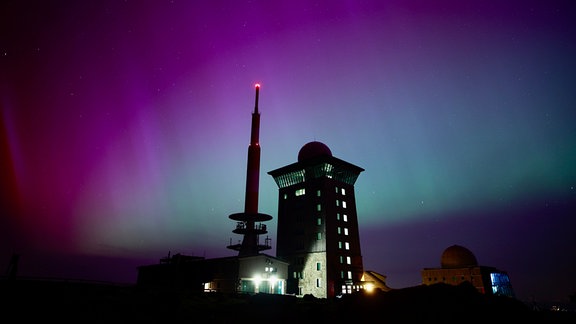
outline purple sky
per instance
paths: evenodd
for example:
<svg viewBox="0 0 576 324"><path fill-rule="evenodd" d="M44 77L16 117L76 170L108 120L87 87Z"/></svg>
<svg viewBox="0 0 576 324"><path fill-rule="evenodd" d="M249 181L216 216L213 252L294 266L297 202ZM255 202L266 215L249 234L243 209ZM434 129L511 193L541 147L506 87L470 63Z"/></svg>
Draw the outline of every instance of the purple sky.
<svg viewBox="0 0 576 324"><path fill-rule="evenodd" d="M21 254L21 274L135 282L137 265L155 263L169 252L210 257L235 255L225 246L238 239L228 215L243 211L247 153L255 82L260 82L261 143L260 212L276 216L278 188L267 172L295 162L300 148L313 139L327 144L335 156L366 169L355 183L364 267L385 274L390 287L399 288L421 284L420 269L439 266L442 250L456 243L474 252L480 264L507 271L520 300L565 300L576 291L576 59L576 10L571 1L84 1L21 1L0 3L0 127L2 179L0 267L5 268L13 251ZM274 247L276 220L267 222Z"/></svg>

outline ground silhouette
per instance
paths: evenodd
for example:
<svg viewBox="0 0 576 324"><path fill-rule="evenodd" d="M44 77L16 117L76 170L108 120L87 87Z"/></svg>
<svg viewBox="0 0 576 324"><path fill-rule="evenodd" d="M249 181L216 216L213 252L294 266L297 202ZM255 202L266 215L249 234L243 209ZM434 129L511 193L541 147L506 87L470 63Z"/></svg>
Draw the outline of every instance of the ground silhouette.
<svg viewBox="0 0 576 324"><path fill-rule="evenodd" d="M415 286L386 292L360 293L343 296L329 300L308 295L301 298L290 295L198 293L175 288L155 287L144 288L133 285L124 285L58 280L16 280L0 280L1 307L4 318L11 318L15 321L39 320L46 321L53 320L63 323L142 323L189 322L206 321L210 323L245 323L257 321L280 323L308 322L337 323L367 321L382 323L506 323L576 323L576 314L572 312L537 311L515 299L503 296L492 296L481 294L469 284L454 286L443 284Z"/></svg>

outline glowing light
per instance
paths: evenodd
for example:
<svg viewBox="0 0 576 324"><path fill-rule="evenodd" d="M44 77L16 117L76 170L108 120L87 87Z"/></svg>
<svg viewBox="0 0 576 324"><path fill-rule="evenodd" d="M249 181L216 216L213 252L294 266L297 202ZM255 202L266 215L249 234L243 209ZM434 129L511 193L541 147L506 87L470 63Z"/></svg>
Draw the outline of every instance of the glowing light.
<svg viewBox="0 0 576 324"><path fill-rule="evenodd" d="M366 283L364 287L366 292L370 293L373 292L374 288L374 285L371 283Z"/></svg>
<svg viewBox="0 0 576 324"><path fill-rule="evenodd" d="M256 83L255 86L256 88L260 88L260 84L258 83Z"/></svg>

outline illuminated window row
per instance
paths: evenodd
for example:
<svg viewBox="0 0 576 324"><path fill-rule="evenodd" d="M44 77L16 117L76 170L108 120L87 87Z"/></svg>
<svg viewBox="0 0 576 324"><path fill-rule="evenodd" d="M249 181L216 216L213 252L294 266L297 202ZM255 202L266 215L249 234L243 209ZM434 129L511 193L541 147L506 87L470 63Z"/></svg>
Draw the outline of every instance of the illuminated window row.
<svg viewBox="0 0 576 324"><path fill-rule="evenodd" d="M342 271L340 272L341 278L342 279L352 279L352 272L350 271Z"/></svg>
<svg viewBox="0 0 576 324"><path fill-rule="evenodd" d="M361 285L342 285L342 294L352 294L353 291L361 291L365 287Z"/></svg>
<svg viewBox="0 0 576 324"><path fill-rule="evenodd" d="M335 191L338 195L339 192L341 195L346 195L345 189L343 188L335 187Z"/></svg>
<svg viewBox="0 0 576 324"><path fill-rule="evenodd" d="M341 204L343 208L347 208L347 204L346 201L342 201ZM336 200L336 206L338 206L339 208L340 204L340 200Z"/></svg>
<svg viewBox="0 0 576 324"><path fill-rule="evenodd" d="M283 188L291 186L296 184L303 183L305 180L305 174L304 170L299 170L292 172L275 177L275 179L279 188Z"/></svg>
<svg viewBox="0 0 576 324"><path fill-rule="evenodd" d="M338 249L342 249L344 247L345 250L349 250L350 249L350 245L349 242L345 242L339 241L338 244Z"/></svg>
<svg viewBox="0 0 576 324"><path fill-rule="evenodd" d="M342 215L339 213L336 214L336 218L337 220L341 220L341 219L345 222L349 221L348 220L347 215L345 214Z"/></svg>
<svg viewBox="0 0 576 324"><path fill-rule="evenodd" d="M344 264L344 260L346 260L346 264L351 264L351 257L349 256L342 256L342 254L339 258L341 264Z"/></svg>

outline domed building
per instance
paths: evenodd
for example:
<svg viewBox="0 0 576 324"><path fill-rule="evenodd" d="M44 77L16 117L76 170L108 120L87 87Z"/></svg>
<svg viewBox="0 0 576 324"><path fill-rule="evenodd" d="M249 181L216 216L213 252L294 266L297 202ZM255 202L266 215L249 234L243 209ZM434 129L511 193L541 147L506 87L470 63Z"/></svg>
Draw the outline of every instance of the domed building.
<svg viewBox="0 0 576 324"><path fill-rule="evenodd" d="M312 295L319 298L330 298L344 294L349 294L363 289L365 282L355 198L354 185L359 175L364 169L335 157L327 145L318 141L310 141L300 148L296 162L272 171L268 172L274 179L279 188L277 239L277 257L289 262L286 292L297 296ZM370 279L375 286L379 281Z"/></svg>
<svg viewBox="0 0 576 324"><path fill-rule="evenodd" d="M480 292L486 294L514 297L513 291L508 274L504 271L499 270L493 267L479 265L475 255L468 249L459 245L452 245L444 250L441 256L440 264L441 268L424 268L421 272L423 284L428 285L442 283L454 285L458 285L464 282L469 282Z"/></svg>

